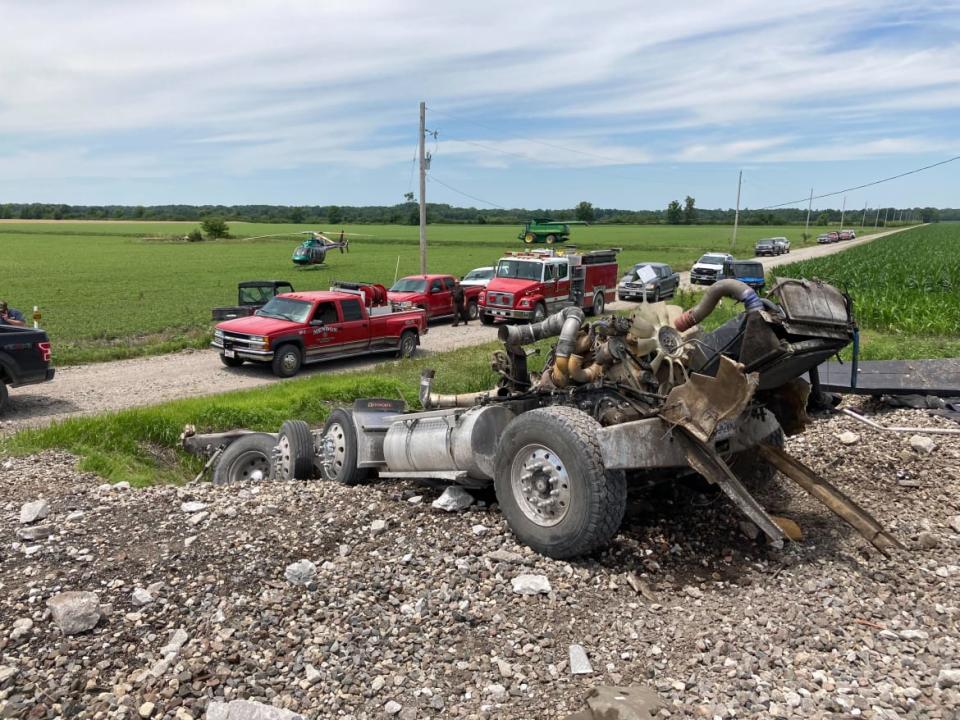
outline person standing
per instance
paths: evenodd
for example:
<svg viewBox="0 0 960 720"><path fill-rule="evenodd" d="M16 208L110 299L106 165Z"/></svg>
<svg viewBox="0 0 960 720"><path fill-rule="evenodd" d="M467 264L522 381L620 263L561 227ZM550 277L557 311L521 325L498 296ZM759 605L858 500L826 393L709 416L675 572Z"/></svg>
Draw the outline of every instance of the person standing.
<svg viewBox="0 0 960 720"><path fill-rule="evenodd" d="M26 326L22 312L14 308L10 308L5 300L0 300L0 324L5 324L15 326Z"/></svg>
<svg viewBox="0 0 960 720"><path fill-rule="evenodd" d="M455 313L455 319L453 325L455 328L462 321L465 326L469 323L469 315L466 304L463 288L459 282L455 280L453 290L453 297Z"/></svg>

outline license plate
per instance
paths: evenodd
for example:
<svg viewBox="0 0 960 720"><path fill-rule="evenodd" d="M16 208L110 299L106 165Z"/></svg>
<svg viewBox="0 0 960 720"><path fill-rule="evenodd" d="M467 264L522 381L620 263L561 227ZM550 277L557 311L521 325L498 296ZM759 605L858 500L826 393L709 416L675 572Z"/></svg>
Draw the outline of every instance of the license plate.
<svg viewBox="0 0 960 720"><path fill-rule="evenodd" d="M225 349L224 352L224 356L228 358L234 358L236 354L234 350L229 349Z"/></svg>
<svg viewBox="0 0 960 720"><path fill-rule="evenodd" d="M501 311L494 311L494 315L501 317L505 317L505 313Z"/></svg>
<svg viewBox="0 0 960 720"><path fill-rule="evenodd" d="M717 441L728 439L734 436L736 432L736 421L727 419L718 423L714 435L714 440Z"/></svg>

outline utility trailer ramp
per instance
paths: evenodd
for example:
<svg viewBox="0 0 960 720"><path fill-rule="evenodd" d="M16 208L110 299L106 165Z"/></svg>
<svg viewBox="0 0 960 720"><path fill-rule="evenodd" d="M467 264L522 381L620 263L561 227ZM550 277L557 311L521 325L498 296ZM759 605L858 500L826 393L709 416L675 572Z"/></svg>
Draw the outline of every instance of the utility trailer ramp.
<svg viewBox="0 0 960 720"><path fill-rule="evenodd" d="M947 359L871 361L859 361L857 370L855 388L851 382L851 364L834 362L824 363L818 367L821 390L846 394L877 395L931 395L941 397L960 397L960 358Z"/></svg>

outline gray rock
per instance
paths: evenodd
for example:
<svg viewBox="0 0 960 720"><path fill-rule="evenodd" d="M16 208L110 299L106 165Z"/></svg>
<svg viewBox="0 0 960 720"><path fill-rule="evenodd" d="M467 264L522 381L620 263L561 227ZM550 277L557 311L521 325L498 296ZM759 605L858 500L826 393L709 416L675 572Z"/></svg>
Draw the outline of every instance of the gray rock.
<svg viewBox="0 0 960 720"><path fill-rule="evenodd" d="M960 669L941 669L937 679L937 685L941 688L951 688L960 685Z"/></svg>
<svg viewBox="0 0 960 720"><path fill-rule="evenodd" d="M517 553L501 549L497 549L487 554L486 557L495 562L502 562L516 564L524 564L524 557Z"/></svg>
<svg viewBox="0 0 960 720"><path fill-rule="evenodd" d="M859 442L860 438L858 434L849 431L845 431L837 435L837 439L844 445L849 446L853 445Z"/></svg>
<svg viewBox="0 0 960 720"><path fill-rule="evenodd" d="M378 536L382 534L386 531L388 527L387 522L381 519L373 521L370 526L370 531L373 536Z"/></svg>
<svg viewBox="0 0 960 720"><path fill-rule="evenodd" d="M111 489L120 491L125 490L129 490L131 487L130 483L126 481L122 481L111 485Z"/></svg>
<svg viewBox="0 0 960 720"><path fill-rule="evenodd" d="M83 518L85 514L83 511L78 510L72 512L67 515L66 520L68 522L73 522L79 520Z"/></svg>
<svg viewBox="0 0 960 720"><path fill-rule="evenodd" d="M496 703L503 703L509 700L509 693L503 685L499 684L490 684L484 690L484 695L492 701Z"/></svg>
<svg viewBox="0 0 960 720"><path fill-rule="evenodd" d="M473 535L479 537L487 534L490 529L486 526L481 524L477 524L472 526L471 530Z"/></svg>
<svg viewBox="0 0 960 720"><path fill-rule="evenodd" d="M317 572L315 564L307 559L303 559L287 566L284 575L288 582L297 585L304 586L309 584L315 579Z"/></svg>
<svg viewBox="0 0 960 720"><path fill-rule="evenodd" d="M960 533L960 515L951 517L949 521L949 525L955 532Z"/></svg>
<svg viewBox="0 0 960 720"><path fill-rule="evenodd" d="M32 619L28 618L22 618L13 622L10 638L15 640L28 634L33 627L34 624Z"/></svg>
<svg viewBox="0 0 960 720"><path fill-rule="evenodd" d="M136 606L142 606L153 602L154 598L152 594L147 589L141 588L135 588L131 596L131 602Z"/></svg>
<svg viewBox="0 0 960 720"><path fill-rule="evenodd" d="M918 544L921 549L936 549L939 545L939 537L934 533L924 531L918 534Z"/></svg>
<svg viewBox="0 0 960 720"><path fill-rule="evenodd" d="M569 646L569 665L571 674L576 675L589 674L593 674L593 669L583 645L573 644Z"/></svg>
<svg viewBox="0 0 960 720"><path fill-rule="evenodd" d="M185 513L195 513L204 510L208 507L207 503L196 501L189 501L181 504L181 511Z"/></svg>
<svg viewBox="0 0 960 720"><path fill-rule="evenodd" d="M744 519L739 522L739 527L742 534L750 540L757 540L761 533L761 531L759 527L751 521Z"/></svg>
<svg viewBox="0 0 960 720"><path fill-rule="evenodd" d="M513 593L524 595L529 595L546 594L550 593L552 589L549 581L547 577L543 575L524 574L514 577L511 581Z"/></svg>
<svg viewBox="0 0 960 720"><path fill-rule="evenodd" d="M397 714L402 710L402 705L394 700L389 700L384 706L384 712L388 715L392 716Z"/></svg>
<svg viewBox="0 0 960 720"><path fill-rule="evenodd" d="M101 616L100 603L97 595L91 592L73 591L59 593L47 600L47 606L51 609L53 621L65 635L73 635L87 631L95 627Z"/></svg>
<svg viewBox="0 0 960 720"><path fill-rule="evenodd" d="M187 632L182 628L178 628L171 636L168 642L160 651L162 658L153 665L149 670L149 674L156 678L163 676L177 658L181 649L189 638Z"/></svg>
<svg viewBox="0 0 960 720"><path fill-rule="evenodd" d="M28 524L47 517L49 514L49 505L46 499L42 499L25 503L21 507L19 519L21 524Z"/></svg>
<svg viewBox="0 0 960 720"><path fill-rule="evenodd" d="M18 529L17 535L20 539L30 541L44 539L52 534L52 528L47 525L34 525Z"/></svg>
<svg viewBox="0 0 960 720"><path fill-rule="evenodd" d="M0 665L0 685L12 678L18 674L19 670L16 666L12 666Z"/></svg>
<svg viewBox="0 0 960 720"><path fill-rule="evenodd" d="M684 589L685 594L692 598L697 599L703 598L704 594L700 589L694 586L686 586Z"/></svg>
<svg viewBox="0 0 960 720"><path fill-rule="evenodd" d="M206 511L202 511L191 514L187 519L188 524L194 526L198 525L202 522L209 517L210 513Z"/></svg>
<svg viewBox="0 0 960 720"><path fill-rule="evenodd" d="M912 435L909 440L910 445L913 450L921 454L931 454L936 447L936 445L932 439L926 436L920 435Z"/></svg>
<svg viewBox="0 0 960 720"><path fill-rule="evenodd" d="M619 720L651 720L666 704L656 691L649 687L641 685L628 687L600 686L590 690L585 699L588 715L584 715L592 720L615 718Z"/></svg>
<svg viewBox="0 0 960 720"><path fill-rule="evenodd" d="M473 496L460 486L448 486L441 495L432 503L432 507L449 512L456 512L464 510L473 504L474 500Z"/></svg>
<svg viewBox="0 0 960 720"><path fill-rule="evenodd" d="M323 678L323 674L308 662L304 667L305 677L306 681L311 685L315 684Z"/></svg>
<svg viewBox="0 0 960 720"><path fill-rule="evenodd" d="M228 703L217 701L212 701L207 705L206 720L303 720L303 716L288 710L256 702L245 700L233 700Z"/></svg>
<svg viewBox="0 0 960 720"><path fill-rule="evenodd" d="M138 708L138 715L145 720L149 718L153 715L155 708L155 704L152 702L145 702Z"/></svg>

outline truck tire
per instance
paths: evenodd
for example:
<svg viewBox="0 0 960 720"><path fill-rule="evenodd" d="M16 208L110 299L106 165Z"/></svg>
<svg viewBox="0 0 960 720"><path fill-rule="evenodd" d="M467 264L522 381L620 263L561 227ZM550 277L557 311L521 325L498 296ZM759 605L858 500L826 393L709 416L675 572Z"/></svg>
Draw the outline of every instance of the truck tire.
<svg viewBox="0 0 960 720"><path fill-rule="evenodd" d="M541 322L546 319L547 315L546 308L543 302L539 302L535 307L533 317L531 321L532 323L536 323Z"/></svg>
<svg viewBox="0 0 960 720"><path fill-rule="evenodd" d="M531 244L535 242L536 240L536 235L532 233L528 233L524 236L524 240L525 244Z"/></svg>
<svg viewBox="0 0 960 720"><path fill-rule="evenodd" d="M397 354L398 359L409 358L413 356L418 345L418 339L417 332L413 330L407 330L402 333L399 343Z"/></svg>
<svg viewBox="0 0 960 720"><path fill-rule="evenodd" d="M479 316L481 324L486 325L484 326L489 326L493 325L495 320L493 316L487 313L483 313L481 312Z"/></svg>
<svg viewBox="0 0 960 720"><path fill-rule="evenodd" d="M754 450L750 449L734 455L729 464L732 471L740 480L750 493L761 491L773 481L777 471L773 466L761 459ZM782 429L778 429L763 441L781 449L785 446L784 435Z"/></svg>
<svg viewBox="0 0 960 720"><path fill-rule="evenodd" d="M302 353L299 347L291 342L280 346L275 352L272 362L272 370L275 375L282 378L288 378L296 375L302 364Z"/></svg>
<svg viewBox="0 0 960 720"><path fill-rule="evenodd" d="M272 469L273 451L277 442L272 435L265 433L253 433L241 436L228 446L221 456L215 467L212 482L219 485L247 481L268 480L272 479Z"/></svg>
<svg viewBox="0 0 960 720"><path fill-rule="evenodd" d="M547 244L551 244L551 245L555 243L557 239L557 236L553 234L550 234L546 236L545 241Z"/></svg>
<svg viewBox="0 0 960 720"><path fill-rule="evenodd" d="M337 408L331 414L325 424L320 442L321 449L318 459L320 463L320 476L327 480L339 482L346 485L355 485L368 477L370 469L357 467L356 427L352 415L348 410Z"/></svg>
<svg viewBox="0 0 960 720"><path fill-rule="evenodd" d="M467 315L469 320L476 320L479 315L479 307L476 301L470 301L467 306Z"/></svg>
<svg viewBox="0 0 960 720"><path fill-rule="evenodd" d="M594 297L592 306L588 309L585 310L586 314L591 316L602 315L605 308L605 298L602 292L598 292Z"/></svg>
<svg viewBox="0 0 960 720"><path fill-rule="evenodd" d="M274 466L274 479L287 481L298 479L303 480L313 478L314 458L315 453L313 436L306 422L298 420L287 420L281 426L276 445L277 449Z"/></svg>
<svg viewBox="0 0 960 720"><path fill-rule="evenodd" d="M545 556L556 559L567 559L589 553L608 544L620 527L626 507L626 481L623 472L608 472L604 469L597 438L600 424L586 413L570 407L554 406L533 410L519 415L506 428L498 446L494 482L497 499L507 523L519 540Z"/></svg>
<svg viewBox="0 0 960 720"><path fill-rule="evenodd" d="M6 410L9 403L9 392L5 382L0 381L0 414Z"/></svg>
<svg viewBox="0 0 960 720"><path fill-rule="evenodd" d="M239 367L244 364L244 359L239 357L228 357L221 353L220 355L220 359L223 365L233 368Z"/></svg>

